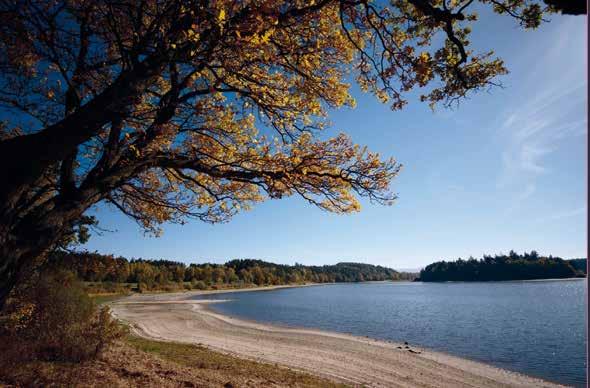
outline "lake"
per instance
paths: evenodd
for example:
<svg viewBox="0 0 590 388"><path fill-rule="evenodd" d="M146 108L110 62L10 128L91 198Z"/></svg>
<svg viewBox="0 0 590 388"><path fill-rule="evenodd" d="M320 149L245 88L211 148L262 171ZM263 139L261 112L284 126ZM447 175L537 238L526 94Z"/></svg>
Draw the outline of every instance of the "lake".
<svg viewBox="0 0 590 388"><path fill-rule="evenodd" d="M412 344L491 364L496 366L568 385L586 386L586 347L585 316L586 284L585 279L561 280L467 283L462 282L450 283L392 282L333 284L309 287L225 294L209 295L206 299L232 299L228 302L212 304L211 308L224 314L256 321L297 327L314 328Z"/></svg>

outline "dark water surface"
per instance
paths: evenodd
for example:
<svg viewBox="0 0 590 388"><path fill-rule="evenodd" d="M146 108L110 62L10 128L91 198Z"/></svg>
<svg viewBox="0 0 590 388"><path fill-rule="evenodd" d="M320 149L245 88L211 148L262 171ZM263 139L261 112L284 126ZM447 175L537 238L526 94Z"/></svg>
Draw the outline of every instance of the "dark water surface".
<svg viewBox="0 0 590 388"><path fill-rule="evenodd" d="M586 381L586 348L585 315L586 286L585 279L572 280L469 283L422 283L398 282L341 284L251 292L211 295L206 299L232 299L225 303L212 304L211 308L221 313L257 321L300 327L315 328L413 344L488 363L496 366L568 385L583 386Z"/></svg>

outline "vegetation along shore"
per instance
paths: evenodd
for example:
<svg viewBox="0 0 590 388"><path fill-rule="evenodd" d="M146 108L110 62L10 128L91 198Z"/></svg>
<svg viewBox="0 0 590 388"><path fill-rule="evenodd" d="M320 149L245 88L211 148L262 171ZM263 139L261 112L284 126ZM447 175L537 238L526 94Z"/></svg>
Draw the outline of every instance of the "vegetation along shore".
<svg viewBox="0 0 590 388"><path fill-rule="evenodd" d="M87 252L61 252L54 253L49 260L49 266L65 269L76 273L79 278L85 282L90 293L110 293L134 291L144 292L149 291L167 291L236 288L249 288L254 286L295 284L398 280L412 280L418 275L414 273L399 272L389 268L361 263L340 263L333 265L313 266L276 264L260 260L246 259L231 260L223 264L206 263L189 265L171 260L156 260L130 259Z"/></svg>

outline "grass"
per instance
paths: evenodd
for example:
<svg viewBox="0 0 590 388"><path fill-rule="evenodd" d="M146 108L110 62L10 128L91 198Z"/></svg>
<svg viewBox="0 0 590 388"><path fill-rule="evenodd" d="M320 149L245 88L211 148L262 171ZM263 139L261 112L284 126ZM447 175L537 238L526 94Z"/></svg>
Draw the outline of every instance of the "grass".
<svg viewBox="0 0 590 388"><path fill-rule="evenodd" d="M335 383L320 377L278 366L277 364L270 364L252 361L216 352L199 345L186 344L148 340L134 336L128 336L126 341L133 347L141 351L154 354L162 358L182 365L198 371L199 375L207 376L208 380L212 382L221 378L229 380L232 386L241 386L245 385L264 386L315 387L345 387L345 385Z"/></svg>
<svg viewBox="0 0 590 388"><path fill-rule="evenodd" d="M79 363L55 361L18 360L4 352L0 352L0 387L9 386L19 387L34 386L101 388L106 386L195 387L203 388L218 387L230 388L237 387L346 387L342 384L338 384L322 378L273 364L261 363L219 353L197 345L153 341L133 336L128 336L109 347L98 359ZM14 352L23 352L15 347Z"/></svg>
<svg viewBox="0 0 590 388"><path fill-rule="evenodd" d="M89 296L96 304L100 305L117 300L126 296L126 294L114 293L110 294L89 294Z"/></svg>

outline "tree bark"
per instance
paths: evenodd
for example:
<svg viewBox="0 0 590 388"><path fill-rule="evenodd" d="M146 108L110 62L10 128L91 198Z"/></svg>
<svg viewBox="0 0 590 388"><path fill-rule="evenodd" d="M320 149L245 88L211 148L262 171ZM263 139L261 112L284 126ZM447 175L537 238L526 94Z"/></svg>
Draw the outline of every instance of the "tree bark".
<svg viewBox="0 0 590 388"><path fill-rule="evenodd" d="M90 201L78 199L69 199L57 203L49 212L34 212L13 225L6 224L3 219L0 225L0 312L4 307L7 300L15 286L24 281L44 262L47 252L55 246L69 229L73 221L79 218L87 209L91 205Z"/></svg>

